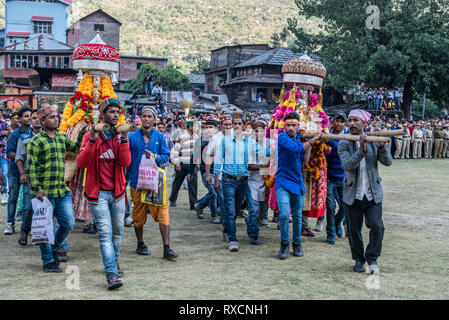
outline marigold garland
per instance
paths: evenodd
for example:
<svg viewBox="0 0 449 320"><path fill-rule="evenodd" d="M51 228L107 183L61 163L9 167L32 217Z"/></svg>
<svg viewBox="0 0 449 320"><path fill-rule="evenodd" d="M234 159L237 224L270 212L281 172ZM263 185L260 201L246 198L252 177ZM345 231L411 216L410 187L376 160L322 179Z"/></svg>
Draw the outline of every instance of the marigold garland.
<svg viewBox="0 0 449 320"><path fill-rule="evenodd" d="M83 78L74 94L66 105L64 111L62 118L63 120L60 126L60 130L64 133L66 133L69 127L75 126L79 121L83 120L92 125L95 121L93 115L93 104L92 100L94 85L94 78L85 73ZM110 79L107 75L100 78L100 87L98 90L100 94L98 104L105 98L118 98L115 92ZM117 125L127 124L126 123L123 107L121 107L119 119Z"/></svg>

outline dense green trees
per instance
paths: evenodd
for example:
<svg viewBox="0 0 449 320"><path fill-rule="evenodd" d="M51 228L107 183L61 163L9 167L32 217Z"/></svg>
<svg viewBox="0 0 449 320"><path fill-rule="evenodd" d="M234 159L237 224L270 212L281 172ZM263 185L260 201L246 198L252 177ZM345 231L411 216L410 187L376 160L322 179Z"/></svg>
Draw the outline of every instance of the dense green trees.
<svg viewBox="0 0 449 320"><path fill-rule="evenodd" d="M140 69L137 78L126 81L124 88L126 90L131 91L135 94L140 94L145 92L144 87L144 81L145 75L150 68L153 74L153 84L158 84L162 85L163 90L186 90L189 86L189 81L187 77L179 71L173 66L169 65L167 69L161 69L157 68L152 65L148 64L143 64Z"/></svg>
<svg viewBox="0 0 449 320"><path fill-rule="evenodd" d="M321 56L328 71L326 82L340 90L347 90L358 81L374 87L390 87L397 86L404 87L404 110L406 115L410 115L410 108L415 94L427 93L427 97L442 105L449 102L449 14L448 0L375 0L368 2L364 0L295 0L300 17L288 19L288 30L294 35L296 48L300 51L308 50ZM320 33L308 33L300 22L305 19L313 18L322 21ZM377 6L368 8L369 4Z"/></svg>

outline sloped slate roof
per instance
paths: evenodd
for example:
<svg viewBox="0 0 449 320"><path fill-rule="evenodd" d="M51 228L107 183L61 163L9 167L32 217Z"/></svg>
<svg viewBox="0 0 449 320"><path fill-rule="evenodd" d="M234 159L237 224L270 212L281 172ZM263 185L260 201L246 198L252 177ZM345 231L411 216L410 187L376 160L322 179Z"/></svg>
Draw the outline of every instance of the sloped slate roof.
<svg viewBox="0 0 449 320"><path fill-rule="evenodd" d="M71 46L50 38L44 35L40 35L24 41L17 43L9 45L1 49L1 51L40 51L44 50L53 51L72 51L73 49Z"/></svg>
<svg viewBox="0 0 449 320"><path fill-rule="evenodd" d="M234 68L243 68L262 65L268 65L281 66L288 60L300 58L304 53L295 53L289 49L280 47L278 47L263 54L248 60L233 67ZM317 56L308 54L314 60L320 60Z"/></svg>

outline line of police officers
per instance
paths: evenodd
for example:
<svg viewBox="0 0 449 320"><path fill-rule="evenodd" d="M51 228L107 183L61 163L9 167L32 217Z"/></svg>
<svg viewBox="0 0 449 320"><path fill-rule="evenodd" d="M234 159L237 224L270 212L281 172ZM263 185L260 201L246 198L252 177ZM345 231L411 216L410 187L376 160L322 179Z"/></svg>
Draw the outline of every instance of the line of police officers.
<svg viewBox="0 0 449 320"><path fill-rule="evenodd" d="M394 159L410 159L408 158L418 159L422 158L422 154L424 154L424 158L449 158L449 123L445 124L443 130L443 125L440 123L436 123L433 127L430 122L425 123L425 128L422 128L422 123L418 122L412 126L407 122L402 123L404 124L399 124L397 128L392 127L389 122L383 130L393 130L395 129L402 130L407 127L406 133L402 136L396 136L392 139L395 145ZM391 145L390 143L385 146L391 151ZM412 134L410 134L410 128L413 128Z"/></svg>

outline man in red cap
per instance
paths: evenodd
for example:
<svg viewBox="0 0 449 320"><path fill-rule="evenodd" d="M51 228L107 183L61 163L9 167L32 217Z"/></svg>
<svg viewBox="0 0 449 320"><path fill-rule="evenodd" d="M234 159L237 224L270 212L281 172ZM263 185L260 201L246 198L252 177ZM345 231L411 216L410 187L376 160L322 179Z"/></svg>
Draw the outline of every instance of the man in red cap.
<svg viewBox="0 0 449 320"><path fill-rule="evenodd" d="M338 152L344 171L343 202L345 203L348 228L348 238L351 250L352 256L356 263L353 269L356 272L365 272L365 261L369 264L370 274L379 274L377 259L381 254L384 226L382 219L382 205L383 195L380 177L378 171L378 162L389 167L392 163L392 157L384 143L367 143L364 131L371 115L363 110L354 110L349 113L348 124L351 135L360 135L360 141L341 140L338 145ZM366 224L370 230L369 237L369 245L364 250L361 231L364 216L366 220Z"/></svg>
<svg viewBox="0 0 449 320"><path fill-rule="evenodd" d="M131 157L127 133L118 134L115 128L118 122L120 111L120 105L118 99L108 98L102 101L98 108L103 122L111 125L112 131L95 132L93 125L90 131L84 135L82 146L77 158L77 164L82 169L86 169L85 197L89 201L98 231L100 245L109 291L122 286L120 278L124 275L119 266L120 247L123 236L125 211L126 169L131 164Z"/></svg>

